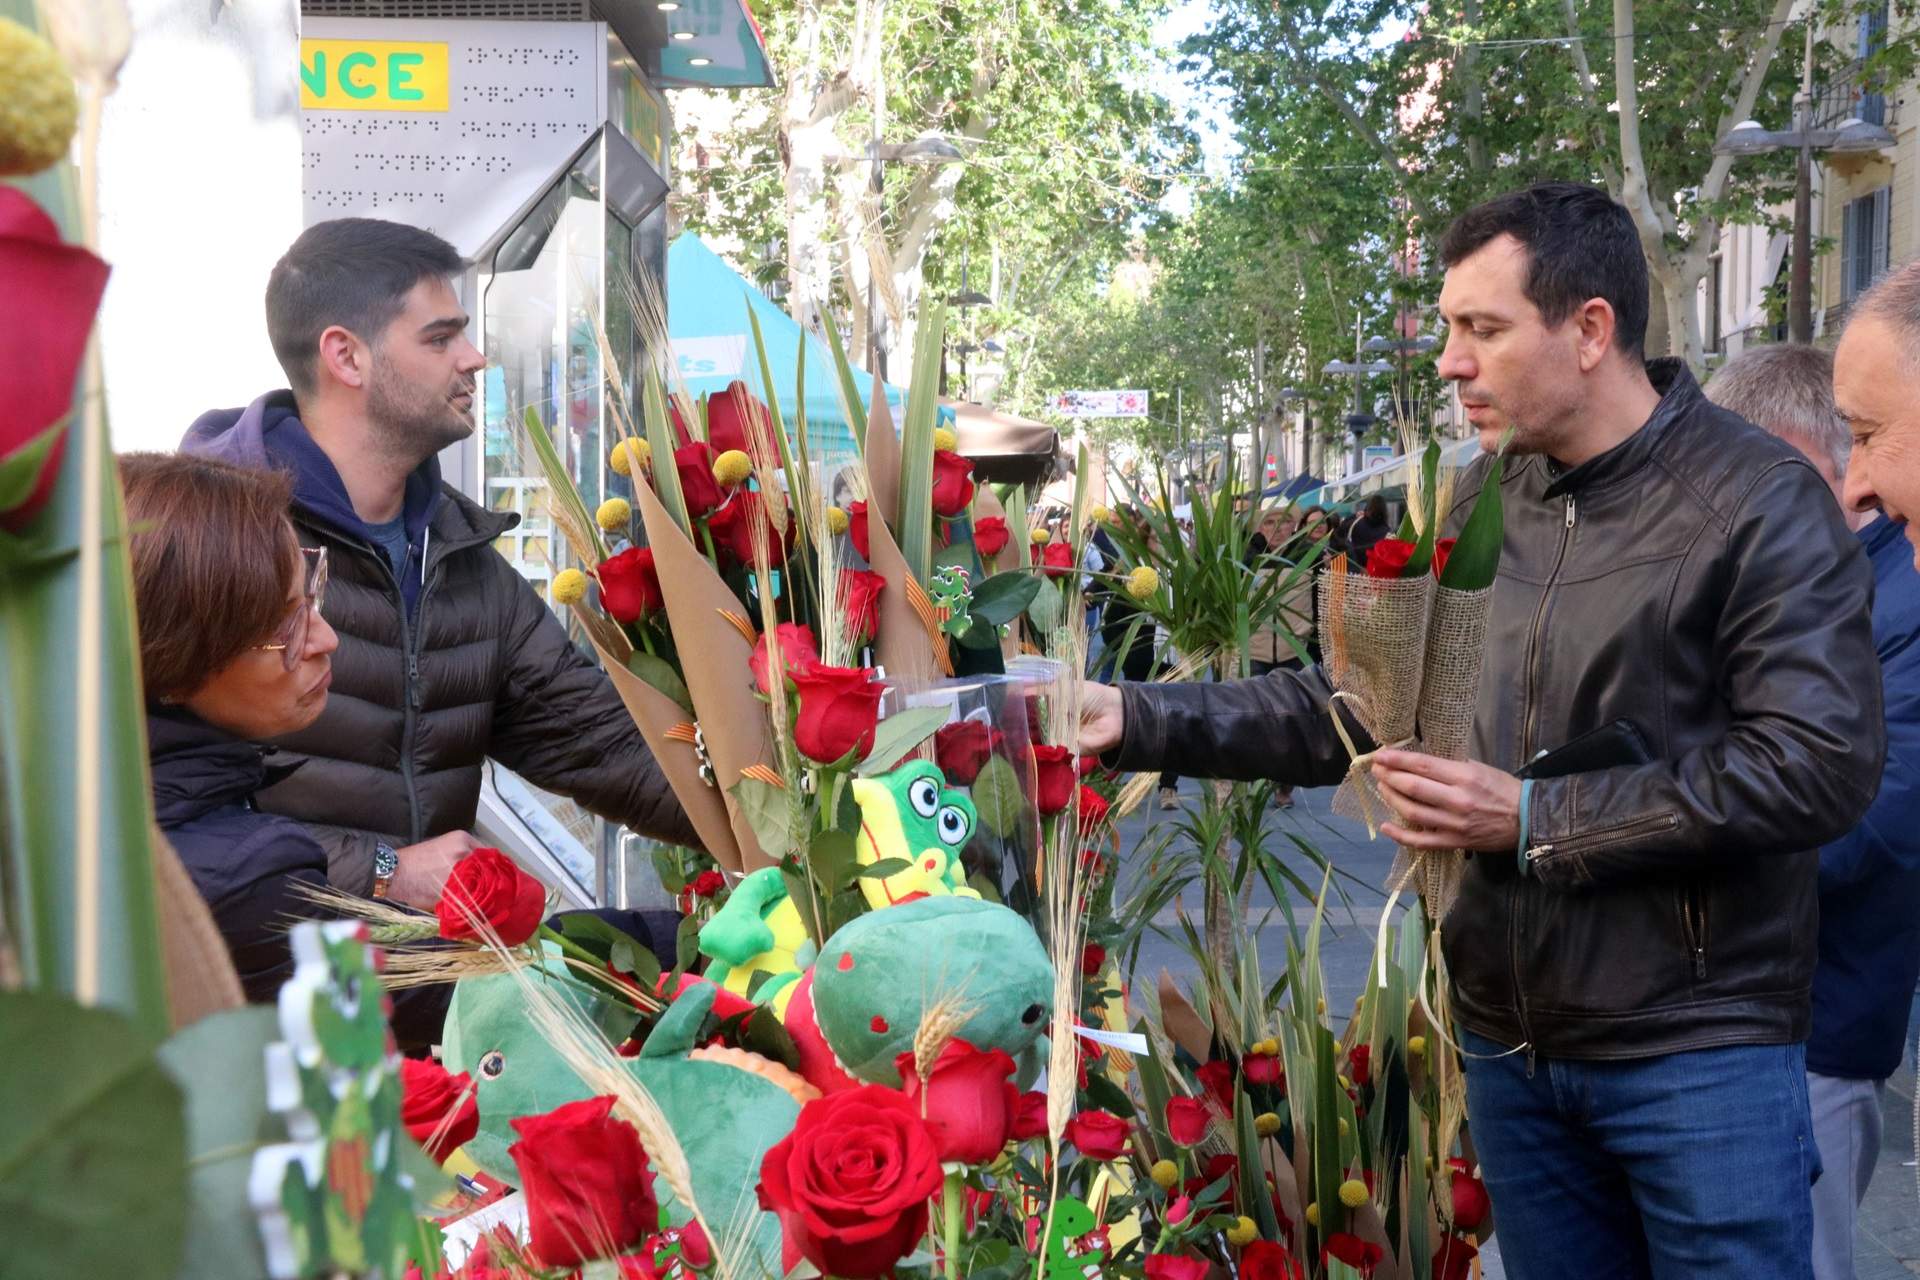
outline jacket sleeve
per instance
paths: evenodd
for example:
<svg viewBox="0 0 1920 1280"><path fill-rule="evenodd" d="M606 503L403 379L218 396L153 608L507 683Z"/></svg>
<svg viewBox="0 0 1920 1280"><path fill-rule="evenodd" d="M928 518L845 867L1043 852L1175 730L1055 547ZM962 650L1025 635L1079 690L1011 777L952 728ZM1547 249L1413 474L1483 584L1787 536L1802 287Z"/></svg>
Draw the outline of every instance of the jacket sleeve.
<svg viewBox="0 0 1920 1280"><path fill-rule="evenodd" d="M1343 778L1350 758L1329 712L1331 687L1319 667L1303 671L1283 670L1236 682L1121 683L1124 718L1123 740L1108 759L1113 767L1134 771L1165 770L1188 776L1238 780L1268 779L1298 786L1329 785ZM1357 751L1370 750L1372 743L1344 711L1341 716Z"/></svg>
<svg viewBox="0 0 1920 1280"><path fill-rule="evenodd" d="M314 823L302 823L326 853L326 882L338 890L360 896L372 896L376 844L384 838L394 847L399 848L409 842L356 828Z"/></svg>
<svg viewBox="0 0 1920 1280"><path fill-rule="evenodd" d="M208 904L250 1002L272 1002L294 968L287 929L294 922L323 916L320 907L301 891L324 888L327 882L320 849L289 824L275 823L261 838L246 840L232 853L237 865L258 866L266 873Z"/></svg>
<svg viewBox="0 0 1920 1280"><path fill-rule="evenodd" d="M1674 759L1537 781L1531 797L1529 870L1545 884L1565 889L1621 881L1635 876L1813 849L1851 829L1872 801L1885 750L1879 670L1870 627L1872 579L1868 563L1813 469L1796 460L1774 464L1757 479L1731 514L1724 559L1725 595L1715 643L1720 689L1730 712L1725 736Z"/></svg>
<svg viewBox="0 0 1920 1280"><path fill-rule="evenodd" d="M538 786L568 797L593 812L650 837L684 846L699 847L692 826L609 679L573 645L560 621L526 580L500 559L498 569L506 584L510 613L504 640L505 680L495 701L489 754Z"/></svg>
<svg viewBox="0 0 1920 1280"><path fill-rule="evenodd" d="M1850 832L1821 849L1819 882L1822 891L1852 886L1885 871L1920 869L1920 842L1913 837L1920 828L1920 636L1904 630L1880 638L1879 651L1886 724L1886 758L1877 794L1863 819Z"/></svg>

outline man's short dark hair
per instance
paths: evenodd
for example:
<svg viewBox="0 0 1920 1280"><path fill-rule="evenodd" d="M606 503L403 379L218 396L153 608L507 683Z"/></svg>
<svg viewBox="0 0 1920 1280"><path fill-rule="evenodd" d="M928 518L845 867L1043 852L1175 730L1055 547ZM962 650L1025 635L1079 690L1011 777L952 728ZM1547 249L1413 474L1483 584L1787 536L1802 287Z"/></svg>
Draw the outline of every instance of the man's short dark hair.
<svg viewBox="0 0 1920 1280"><path fill-rule="evenodd" d="M452 245L430 232L396 222L365 218L343 218L316 223L303 232L275 265L266 289L266 315L269 339L295 393L306 394L315 388L318 337L329 327L339 326L372 343L402 309L405 297L423 278L456 276L466 265Z"/></svg>
<svg viewBox="0 0 1920 1280"><path fill-rule="evenodd" d="M1629 212L1600 188L1579 183L1556 182L1539 184L1494 198L1465 212L1448 228L1440 244L1441 263L1450 269L1502 234L1513 236L1530 254L1525 293L1549 326L1558 325L1589 299L1598 297L1609 303L1615 313L1615 347L1636 360L1643 354L1649 303L1648 272L1643 248Z"/></svg>

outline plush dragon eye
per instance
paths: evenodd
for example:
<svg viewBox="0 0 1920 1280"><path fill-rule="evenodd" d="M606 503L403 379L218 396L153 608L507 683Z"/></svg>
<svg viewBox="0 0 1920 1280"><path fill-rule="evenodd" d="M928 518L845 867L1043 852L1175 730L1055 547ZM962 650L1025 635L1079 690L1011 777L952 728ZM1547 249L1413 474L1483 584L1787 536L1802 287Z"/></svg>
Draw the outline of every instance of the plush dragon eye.
<svg viewBox="0 0 1920 1280"><path fill-rule="evenodd" d="M944 843L955 846L963 844L969 833L969 822L964 812L956 806L949 805L940 809L937 820L939 837Z"/></svg>
<svg viewBox="0 0 1920 1280"><path fill-rule="evenodd" d="M503 1074L505 1066L505 1059L504 1054L496 1050L488 1053L481 1059L478 1069L480 1074L487 1079L497 1079Z"/></svg>
<svg viewBox="0 0 1920 1280"><path fill-rule="evenodd" d="M938 788L931 778L920 778L911 783L908 790L908 798L915 811L923 818L933 818L938 808Z"/></svg>

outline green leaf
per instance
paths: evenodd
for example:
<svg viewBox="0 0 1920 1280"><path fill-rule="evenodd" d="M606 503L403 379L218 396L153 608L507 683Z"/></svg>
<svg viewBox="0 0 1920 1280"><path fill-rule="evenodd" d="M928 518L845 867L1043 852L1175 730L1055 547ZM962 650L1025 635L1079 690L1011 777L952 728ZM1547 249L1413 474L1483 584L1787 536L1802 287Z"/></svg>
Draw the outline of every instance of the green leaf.
<svg viewBox="0 0 1920 1280"><path fill-rule="evenodd" d="M592 512L587 509L566 465L559 455L550 436L535 409L528 405L523 416L523 425L546 484L550 501L571 511L573 520L593 539L596 564L607 559L607 552L601 532Z"/></svg>
<svg viewBox="0 0 1920 1280"><path fill-rule="evenodd" d="M1014 835L1027 808L1026 800L1012 764L1004 756L994 755L987 760L968 790L982 825L995 835L1003 839Z"/></svg>
<svg viewBox="0 0 1920 1280"><path fill-rule="evenodd" d="M935 568L946 567L956 567L967 570L972 575L975 561L972 545L965 541L952 544L941 549L933 558L932 564Z"/></svg>
<svg viewBox="0 0 1920 1280"><path fill-rule="evenodd" d="M0 511L8 510L23 504L36 487L49 454L73 421L73 415L69 413L30 439L0 460Z"/></svg>
<svg viewBox="0 0 1920 1280"><path fill-rule="evenodd" d="M856 878L882 879L910 869L914 864L911 860L902 858L884 858L860 868L856 873Z"/></svg>
<svg viewBox="0 0 1920 1280"><path fill-rule="evenodd" d="M921 300L905 421L902 432L900 454L901 468L896 531L902 556L920 584L926 587L930 578L932 525L931 506L933 438L937 415L938 367L946 327L945 304Z"/></svg>
<svg viewBox="0 0 1920 1280"><path fill-rule="evenodd" d="M776 860L797 851L798 841L793 824L793 811L787 791L755 778L743 776L729 789L765 853Z"/></svg>
<svg viewBox="0 0 1920 1280"><path fill-rule="evenodd" d="M654 989L661 976L661 967L658 959L649 947L623 935L613 943L608 959L611 965L623 973L631 975L639 985L650 991Z"/></svg>
<svg viewBox="0 0 1920 1280"><path fill-rule="evenodd" d="M147 1041L125 1017L44 993L0 992L0 1023L12 1048L0 1066L0 1220L6 1224L0 1271L21 1277L173 1276L183 1255L188 1215L187 1130L184 1098Z"/></svg>
<svg viewBox="0 0 1920 1280"><path fill-rule="evenodd" d="M1492 459L1473 506L1442 571L1439 585L1457 590L1479 590L1493 585L1498 570L1504 534L1501 484L1504 462L1503 452Z"/></svg>
<svg viewBox="0 0 1920 1280"><path fill-rule="evenodd" d="M630 672L672 700L691 716L694 712L689 692L679 674L665 659L636 649L630 656L627 664Z"/></svg>
<svg viewBox="0 0 1920 1280"><path fill-rule="evenodd" d="M950 708L943 706L909 708L878 722L873 747L855 771L858 776L869 777L886 772L932 736L951 716Z"/></svg>
<svg viewBox="0 0 1920 1280"><path fill-rule="evenodd" d="M1031 604L1043 585L1039 576L1029 573L1005 572L990 576L974 590L971 606L972 615L995 626L1009 623Z"/></svg>
<svg viewBox="0 0 1920 1280"><path fill-rule="evenodd" d="M831 891L836 891L852 881L857 864L856 841L852 835L835 828L813 835L809 849L809 859L814 875L820 883Z"/></svg>
<svg viewBox="0 0 1920 1280"><path fill-rule="evenodd" d="M670 895L678 895L687 885L687 880L676 853L669 846L655 845L650 851L651 860L662 887Z"/></svg>
<svg viewBox="0 0 1920 1280"><path fill-rule="evenodd" d="M268 1119L264 1069L265 1046L282 1038L275 1007L248 1006L208 1016L178 1033L157 1052L162 1065L184 1094L189 1194L184 1259L178 1275L196 1280L254 1280L266 1272L258 1221L247 1196L254 1151L265 1142L280 1141Z"/></svg>
<svg viewBox="0 0 1920 1280"><path fill-rule="evenodd" d="M677 436L671 422L665 390L658 371L649 361L642 376L642 407L645 431L653 460L652 477L653 488L663 508L681 529L691 535L692 530L674 461Z"/></svg>
<svg viewBox="0 0 1920 1280"><path fill-rule="evenodd" d="M1058 590L1037 590L1027 608L1027 617L1042 636L1049 636L1059 623L1061 610L1061 596ZM1033 581L1041 585L1039 580L1036 576Z"/></svg>
<svg viewBox="0 0 1920 1280"><path fill-rule="evenodd" d="M836 376L837 390L843 414L850 427L856 448L864 458L865 452L865 433L867 421L867 408L862 403L851 365L836 325L830 317L822 315L822 328L826 331Z"/></svg>

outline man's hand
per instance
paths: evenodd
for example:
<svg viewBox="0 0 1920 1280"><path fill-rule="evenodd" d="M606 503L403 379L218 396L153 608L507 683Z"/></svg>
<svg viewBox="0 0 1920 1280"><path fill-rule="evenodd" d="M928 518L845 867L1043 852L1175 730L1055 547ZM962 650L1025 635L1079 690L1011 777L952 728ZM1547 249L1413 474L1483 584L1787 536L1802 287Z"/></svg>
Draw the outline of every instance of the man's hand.
<svg viewBox="0 0 1920 1280"><path fill-rule="evenodd" d="M1374 758L1372 773L1385 801L1400 821L1383 824L1381 833L1405 847L1434 850L1513 851L1517 846L1520 778L1481 763L1451 761L1406 750L1383 750Z"/></svg>
<svg viewBox="0 0 1920 1280"><path fill-rule="evenodd" d="M1124 730L1124 709L1120 690L1114 686L1085 681L1082 685L1082 705L1077 750L1082 755L1097 755L1113 748L1121 742Z"/></svg>
<svg viewBox="0 0 1920 1280"><path fill-rule="evenodd" d="M453 831L430 840L396 849L397 867L388 892L389 899L422 910L432 910L440 898L446 880L454 864L479 846L469 831Z"/></svg>

